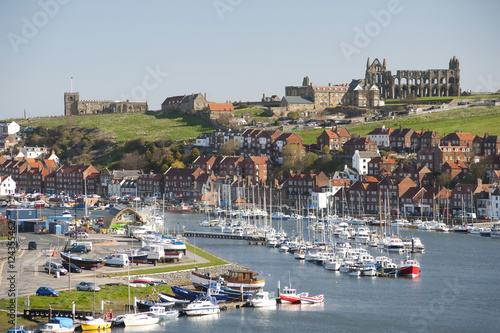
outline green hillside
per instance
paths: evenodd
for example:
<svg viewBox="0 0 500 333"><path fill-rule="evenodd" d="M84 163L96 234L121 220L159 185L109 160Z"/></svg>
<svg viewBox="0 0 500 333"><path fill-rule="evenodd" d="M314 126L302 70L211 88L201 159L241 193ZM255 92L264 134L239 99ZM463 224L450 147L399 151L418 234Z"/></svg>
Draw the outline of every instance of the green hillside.
<svg viewBox="0 0 500 333"><path fill-rule="evenodd" d="M442 135L452 132L456 130L465 132L469 132L475 135L484 135L486 131L491 135L500 135L500 107L475 107L473 108L466 108L447 111L435 112L422 115L397 118L396 119L376 122L358 125L352 125L346 126L350 133L358 133L362 136L366 136L370 131L383 125L387 127L396 128L400 126L413 128L419 132L422 128L436 131ZM324 129L315 129L313 130L306 130L297 132L302 138L305 144L309 144L316 143L316 138Z"/></svg>
<svg viewBox="0 0 500 333"><path fill-rule="evenodd" d="M27 125L35 127L43 125L48 128L52 128L66 124L72 127L97 128L114 137L117 142L124 142L141 137L148 141L155 141L161 139L165 139L174 141L191 139L197 137L200 133L213 131L213 127L199 118L194 116L172 111L157 111L144 114L108 114L85 116L77 116L50 118L44 118L32 120L29 123L21 121L21 125Z"/></svg>

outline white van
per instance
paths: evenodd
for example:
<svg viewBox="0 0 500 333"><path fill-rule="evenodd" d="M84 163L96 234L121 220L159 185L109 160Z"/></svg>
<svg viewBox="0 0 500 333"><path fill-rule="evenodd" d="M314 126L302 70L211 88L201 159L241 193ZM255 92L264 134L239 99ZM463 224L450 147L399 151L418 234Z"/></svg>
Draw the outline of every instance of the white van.
<svg viewBox="0 0 500 333"><path fill-rule="evenodd" d="M44 270L50 274L56 274L56 272L59 272L60 275L65 275L69 272L59 263L47 261Z"/></svg>

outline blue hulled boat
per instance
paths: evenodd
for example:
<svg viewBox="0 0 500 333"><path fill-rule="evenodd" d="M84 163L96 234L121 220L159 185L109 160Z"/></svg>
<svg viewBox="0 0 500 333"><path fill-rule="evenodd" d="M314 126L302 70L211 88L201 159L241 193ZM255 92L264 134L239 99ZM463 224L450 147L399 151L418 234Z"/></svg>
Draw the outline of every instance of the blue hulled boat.
<svg viewBox="0 0 500 333"><path fill-rule="evenodd" d="M190 290L175 286L171 286L172 292L174 292L174 294L180 298L184 299L195 300L201 296L205 296L207 294L206 292L202 292ZM227 294L223 294L219 293L215 290L211 290L210 292L210 296L214 297L218 302L224 302L227 300L228 296Z"/></svg>

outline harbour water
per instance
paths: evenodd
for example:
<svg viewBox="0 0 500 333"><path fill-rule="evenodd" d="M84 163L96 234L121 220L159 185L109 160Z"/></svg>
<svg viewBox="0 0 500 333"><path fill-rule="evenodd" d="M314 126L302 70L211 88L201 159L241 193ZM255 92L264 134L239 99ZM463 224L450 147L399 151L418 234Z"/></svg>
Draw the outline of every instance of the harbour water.
<svg viewBox="0 0 500 333"><path fill-rule="evenodd" d="M191 243L225 260L238 263L260 273L260 278L266 278L266 291L276 291L279 280L282 287L290 284L300 292L307 291L310 295L325 294L325 303L310 305L279 305L270 309L243 308L224 311L220 314L197 318L183 317L150 327L130 328L117 328L114 332L232 332L317 332L487 332L498 331L497 321L500 314L500 239L463 234L441 233L411 229L403 229L398 232L402 237L419 236L427 248L425 254L414 254L421 264L421 276L415 279L355 277L325 270L322 266L294 259L293 255L263 246L251 246L244 241L198 238L188 238ZM199 225L202 215L165 214L166 226L170 232L183 230L210 231ZM296 233L296 222L284 221L283 226L289 236ZM388 255L371 248L372 255ZM406 255L390 255L397 262ZM104 212L92 212L93 217L102 216Z"/></svg>
<svg viewBox="0 0 500 333"><path fill-rule="evenodd" d="M226 332L311 332L467 332L498 331L497 321L500 313L500 240L465 234L443 233L407 229L399 231L401 237L418 236L427 247L426 254L414 254L421 264L421 276L417 279L353 277L336 272L326 271L322 266L294 259L293 255L263 246L250 246L243 241L189 238L190 242L203 249L226 260L238 263L260 273L266 280L266 290L275 292L279 280L282 288L290 283L299 291L307 291L312 295L325 294L325 303L312 305L279 305L270 309L259 309L247 308L224 311L220 315L196 318L183 317L155 327L139 329L140 331L161 332L205 332L209 331ZM195 215L169 215L165 216L168 230L178 229L208 231L197 224L204 217ZM296 223L291 221L282 223L289 235L296 232ZM404 255L389 254L397 263ZM128 328L122 328L122 332L133 332ZM376 255L376 249L371 249L372 254Z"/></svg>

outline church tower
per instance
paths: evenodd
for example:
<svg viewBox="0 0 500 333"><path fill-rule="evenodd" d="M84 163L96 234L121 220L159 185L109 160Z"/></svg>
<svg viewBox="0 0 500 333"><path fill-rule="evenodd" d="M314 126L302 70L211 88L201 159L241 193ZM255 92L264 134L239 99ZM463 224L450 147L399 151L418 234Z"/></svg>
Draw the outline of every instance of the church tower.
<svg viewBox="0 0 500 333"><path fill-rule="evenodd" d="M77 92L69 92L71 93L66 92L65 94L64 92L64 101L65 105L64 110L64 115L67 116L74 115L78 115L78 107L77 109L79 98L79 93Z"/></svg>

